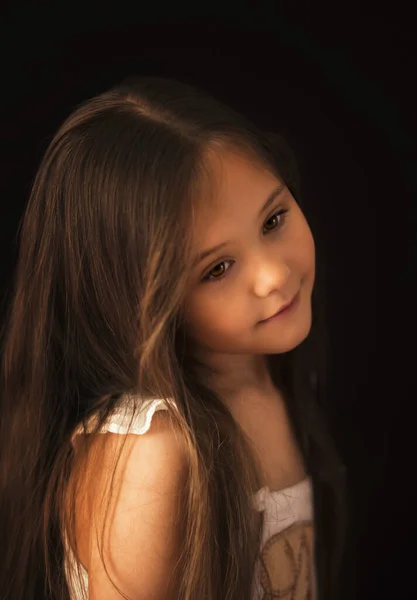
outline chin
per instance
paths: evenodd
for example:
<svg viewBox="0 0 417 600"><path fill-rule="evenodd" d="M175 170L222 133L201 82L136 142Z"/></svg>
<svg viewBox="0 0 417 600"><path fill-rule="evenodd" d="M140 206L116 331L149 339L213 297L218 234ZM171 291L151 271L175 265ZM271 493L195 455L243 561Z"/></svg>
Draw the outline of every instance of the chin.
<svg viewBox="0 0 417 600"><path fill-rule="evenodd" d="M308 336L308 333L307 335L300 337L296 340L292 340L294 341L285 345L280 344L280 345L279 349L277 349L272 353L279 354L283 354L291 351L298 347L299 345L303 343Z"/></svg>
<svg viewBox="0 0 417 600"><path fill-rule="evenodd" d="M311 314L310 314L309 318L304 320L304 322L295 324L285 331L283 327L283 334L280 336L278 329L273 333L271 332L270 342L264 337L265 345L271 346L271 351L266 350L266 353L277 354L282 354L291 351L301 344L308 336L311 330L312 323Z"/></svg>

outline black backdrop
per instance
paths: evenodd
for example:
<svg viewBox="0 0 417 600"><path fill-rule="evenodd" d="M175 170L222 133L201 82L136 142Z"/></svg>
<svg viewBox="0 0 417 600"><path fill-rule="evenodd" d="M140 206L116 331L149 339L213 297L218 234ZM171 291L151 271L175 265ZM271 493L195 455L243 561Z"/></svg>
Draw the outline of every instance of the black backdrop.
<svg viewBox="0 0 417 600"><path fill-rule="evenodd" d="M2 56L1 95L2 194L1 199L2 307L4 311L16 256L16 231L35 171L51 135L76 104L132 73L176 77L207 89L248 115L261 126L284 133L298 155L306 198L314 207L317 242L326 256L332 368L329 393L335 437L348 469L352 512L343 583L346 598L417 597L417 584L415 579L417 518L413 511L416 506L416 429L413 417L415 400L413 312L417 305L412 292L416 277L416 199L417 195L414 79L417 67L413 20L401 7L374 10L363 5L360 13L340 6L278 9L266 2L251 6L196 6L192 9L146 5L135 14L120 2L111 7L44 2L1 7L4 48Z"/></svg>

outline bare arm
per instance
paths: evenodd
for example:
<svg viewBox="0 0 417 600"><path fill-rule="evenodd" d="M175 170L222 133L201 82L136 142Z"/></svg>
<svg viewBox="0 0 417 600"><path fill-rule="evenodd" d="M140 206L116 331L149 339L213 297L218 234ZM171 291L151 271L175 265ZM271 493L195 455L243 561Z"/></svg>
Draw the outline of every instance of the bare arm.
<svg viewBox="0 0 417 600"><path fill-rule="evenodd" d="M107 517L103 548L105 563L110 575L118 587L133 600L173 600L178 598L178 576L175 567L184 544L184 508L182 500L188 472L186 456L183 446L178 441L165 412L161 411L154 415L150 430L144 435L128 435L116 473L112 489L113 496ZM109 464L105 459L100 484L94 486L91 516L91 526L89 538L89 600L120 600L121 596L113 586L105 571L99 551L97 540L98 534L101 548L101 535L107 500L103 492L108 490L115 462ZM114 459L120 451L122 436L110 433L98 436L105 438L106 455Z"/></svg>

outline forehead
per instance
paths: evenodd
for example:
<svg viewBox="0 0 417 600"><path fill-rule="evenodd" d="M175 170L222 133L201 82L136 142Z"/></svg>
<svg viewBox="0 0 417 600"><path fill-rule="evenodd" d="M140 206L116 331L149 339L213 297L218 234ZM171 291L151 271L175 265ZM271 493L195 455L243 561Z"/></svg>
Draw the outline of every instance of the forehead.
<svg viewBox="0 0 417 600"><path fill-rule="evenodd" d="M199 229L207 227L207 216L215 217L222 215L226 217L248 209L253 205L258 206L265 198L271 190L280 180L277 175L257 158L230 151L221 152L217 151L207 154L205 165L205 175L204 180L201 184L199 197L195 209L195 224Z"/></svg>

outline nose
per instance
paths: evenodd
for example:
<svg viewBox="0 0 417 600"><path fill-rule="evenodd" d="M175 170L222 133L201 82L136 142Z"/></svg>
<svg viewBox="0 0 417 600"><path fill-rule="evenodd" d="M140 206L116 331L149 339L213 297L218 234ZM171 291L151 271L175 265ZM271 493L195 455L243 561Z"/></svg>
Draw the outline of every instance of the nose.
<svg viewBox="0 0 417 600"><path fill-rule="evenodd" d="M258 261L256 263L253 280L254 281L255 293L259 296L267 296L271 291L276 290L288 289L288 281L290 274L290 270L287 264L280 257L275 255L275 256L266 258L264 257Z"/></svg>

